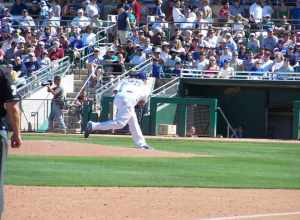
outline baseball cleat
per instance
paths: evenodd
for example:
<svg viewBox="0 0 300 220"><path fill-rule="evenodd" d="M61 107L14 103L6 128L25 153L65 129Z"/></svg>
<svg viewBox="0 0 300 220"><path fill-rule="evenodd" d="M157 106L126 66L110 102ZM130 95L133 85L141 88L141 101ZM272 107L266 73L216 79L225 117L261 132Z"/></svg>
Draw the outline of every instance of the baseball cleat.
<svg viewBox="0 0 300 220"><path fill-rule="evenodd" d="M154 149L150 146L148 145L144 145L140 147L143 149L150 150L152 150Z"/></svg>
<svg viewBox="0 0 300 220"><path fill-rule="evenodd" d="M87 138L88 138L90 134L92 131L92 123L90 120L87 124L84 134L84 137Z"/></svg>

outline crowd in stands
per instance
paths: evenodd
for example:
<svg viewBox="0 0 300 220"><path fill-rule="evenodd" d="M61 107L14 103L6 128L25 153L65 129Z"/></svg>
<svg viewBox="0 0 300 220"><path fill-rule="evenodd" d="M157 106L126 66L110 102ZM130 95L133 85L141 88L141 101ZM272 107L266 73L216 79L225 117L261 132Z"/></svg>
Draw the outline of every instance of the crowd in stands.
<svg viewBox="0 0 300 220"><path fill-rule="evenodd" d="M149 58L153 60L152 75L158 78L181 75L183 69L193 69L204 72L213 77L230 78L238 72L246 71L257 76L262 76L268 73L285 72L300 72L300 0L287 1L247 0L215 1L211 0L192 0L188 1L170 0L156 0L154 6L147 11L139 0L128 1L124 0L116 5L116 31L110 37L112 44L104 47L96 46L98 28L104 19L104 4L97 0L78 1L42 0L29 2L20 0L15 0L9 8L5 3L0 3L0 22L1 27L0 36L0 64L6 64L11 70L12 79L19 86L25 84L27 79L33 76L37 70L48 66L67 55L75 59L80 58L82 49L89 45L86 66L93 75L96 81L107 73L115 73L119 74L125 71L126 67L140 64Z"/></svg>

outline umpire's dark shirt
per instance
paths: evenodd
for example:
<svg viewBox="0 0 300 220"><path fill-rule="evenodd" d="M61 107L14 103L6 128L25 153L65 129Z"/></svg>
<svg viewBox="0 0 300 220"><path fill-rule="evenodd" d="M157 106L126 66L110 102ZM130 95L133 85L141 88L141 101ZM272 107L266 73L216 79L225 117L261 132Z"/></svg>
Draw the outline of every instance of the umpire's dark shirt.
<svg viewBox="0 0 300 220"><path fill-rule="evenodd" d="M13 91L9 82L2 72L0 70L0 120L5 116L6 112L4 108L4 103L13 101L17 101L19 100L16 95Z"/></svg>

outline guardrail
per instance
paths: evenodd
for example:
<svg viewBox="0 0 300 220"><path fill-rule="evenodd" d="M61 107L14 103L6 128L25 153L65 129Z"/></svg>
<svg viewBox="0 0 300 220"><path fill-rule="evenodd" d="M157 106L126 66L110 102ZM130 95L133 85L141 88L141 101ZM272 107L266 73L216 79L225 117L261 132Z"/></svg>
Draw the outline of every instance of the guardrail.
<svg viewBox="0 0 300 220"><path fill-rule="evenodd" d="M151 97L155 97L159 96L166 97L173 97L177 95L178 88L180 79L178 76L170 81L159 87L154 90L153 91Z"/></svg>
<svg viewBox="0 0 300 220"><path fill-rule="evenodd" d="M32 76L26 79L26 85L22 86L21 87L17 89L17 93L19 94L21 98L28 96L36 91L42 87L41 82L49 80L52 80L55 75L64 75L69 70L70 66L70 64L69 57L65 57L61 59L56 61L53 61L49 67L46 67L32 73Z"/></svg>
<svg viewBox="0 0 300 220"><path fill-rule="evenodd" d="M274 80L295 81L300 81L300 72L265 72L243 71L232 71L228 73L228 76L222 76L222 71L214 70L206 71L194 69L182 69L181 72L180 77L183 78L192 78L209 79L213 78L214 79L221 79L254 80Z"/></svg>

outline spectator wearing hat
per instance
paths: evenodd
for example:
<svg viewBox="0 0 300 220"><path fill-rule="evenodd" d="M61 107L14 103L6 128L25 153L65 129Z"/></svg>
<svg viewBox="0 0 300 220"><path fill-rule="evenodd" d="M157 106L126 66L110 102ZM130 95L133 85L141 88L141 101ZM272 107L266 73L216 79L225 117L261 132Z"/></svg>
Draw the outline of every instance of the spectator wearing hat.
<svg viewBox="0 0 300 220"><path fill-rule="evenodd" d="M39 41L36 47L35 46L35 51L34 52L36 57L41 57L42 54L45 49L45 43L43 41Z"/></svg>
<svg viewBox="0 0 300 220"><path fill-rule="evenodd" d="M39 64L41 69L44 68L49 67L51 65L51 61L49 57L48 56L48 52L45 48L41 53L39 57L38 55L38 60L37 58L38 64Z"/></svg>
<svg viewBox="0 0 300 220"><path fill-rule="evenodd" d="M83 9L78 9L77 14L77 16L72 19L71 26L74 27L84 28L90 25L91 23L90 18L85 16L84 17L84 13Z"/></svg>
<svg viewBox="0 0 300 220"><path fill-rule="evenodd" d="M220 57L219 62L220 62L220 66L224 66L223 65L226 59L227 60L231 60L232 58L232 52L228 46L226 45L223 52Z"/></svg>
<svg viewBox="0 0 300 220"><path fill-rule="evenodd" d="M275 25L273 21L271 20L271 16L269 15L267 15L263 17L263 21L262 24L263 30L269 31L267 30L269 29L275 30L273 29L275 29Z"/></svg>
<svg viewBox="0 0 300 220"><path fill-rule="evenodd" d="M162 5L163 1L161 0L157 0L155 1L154 14L155 16L160 17L162 16L165 17L165 13L163 13L162 9Z"/></svg>
<svg viewBox="0 0 300 220"><path fill-rule="evenodd" d="M143 63L145 60L146 62L146 56L144 52L143 51L143 47L142 49L140 45L136 45L135 49L135 53L130 60L130 64L137 65Z"/></svg>
<svg viewBox="0 0 300 220"><path fill-rule="evenodd" d="M262 48L265 48L271 51L273 51L276 46L277 46L278 42L278 38L274 35L273 30L274 29L270 28L266 31L268 32L266 37L262 40Z"/></svg>
<svg viewBox="0 0 300 220"><path fill-rule="evenodd" d="M251 51L255 53L257 53L260 49L260 43L258 39L256 37L255 33L251 33L248 40L247 44L247 48Z"/></svg>
<svg viewBox="0 0 300 220"><path fill-rule="evenodd" d="M162 63L166 63L167 61L170 57L169 51L170 53L169 47L169 43L167 42L162 42L162 49L160 53L160 59L164 62Z"/></svg>
<svg viewBox="0 0 300 220"><path fill-rule="evenodd" d="M145 56L149 56L152 52L153 49L150 38L146 38L144 42L142 48L143 48L143 52L147 55Z"/></svg>
<svg viewBox="0 0 300 220"><path fill-rule="evenodd" d="M179 58L178 53L176 49L174 48L172 48L170 52L170 57L166 60L165 65L166 68L169 69L174 69L176 63L181 63L182 61L180 57Z"/></svg>
<svg viewBox="0 0 300 220"><path fill-rule="evenodd" d="M46 2L47 1L42 0L41 2L40 0L40 11L39 16L40 14L40 19L44 20L48 19L49 15L49 12L50 10Z"/></svg>
<svg viewBox="0 0 300 220"><path fill-rule="evenodd" d="M207 20L209 22L213 21L212 20L212 16L213 16L212 10L209 4L209 0L203 0L202 2L202 6L201 10L203 11L203 18Z"/></svg>
<svg viewBox="0 0 300 220"><path fill-rule="evenodd" d="M126 4L124 7L125 8L120 8L118 13L117 22L117 33L118 39L122 45L126 44L127 40L128 40L131 29L132 29L129 18L129 5Z"/></svg>
<svg viewBox="0 0 300 220"><path fill-rule="evenodd" d="M24 76L26 78L32 76L32 74L36 71L40 69L40 65L37 60L34 53L32 52L28 54L28 58L27 61L24 62L22 66L21 73L22 71L22 76Z"/></svg>
<svg viewBox="0 0 300 220"><path fill-rule="evenodd" d="M58 41L54 41L53 44L52 48L50 48L49 55L50 58L53 62L53 60L57 60L63 58L64 56L64 49L60 47L60 42Z"/></svg>
<svg viewBox="0 0 300 220"><path fill-rule="evenodd" d="M152 71L152 76L159 79L163 77L164 75L163 67L160 62L159 59L154 58L153 60Z"/></svg>
<svg viewBox="0 0 300 220"><path fill-rule="evenodd" d="M258 61L257 59L253 68L252 66L251 73L252 71L251 76L263 76L265 72L262 66L262 62L263 63L261 59L258 59Z"/></svg>
<svg viewBox="0 0 300 220"><path fill-rule="evenodd" d="M232 37L232 36L228 31L225 35L225 45L232 51L237 51L237 45L233 38Z"/></svg>
<svg viewBox="0 0 300 220"><path fill-rule="evenodd" d="M90 73L94 73L97 66L102 64L103 62L103 58L101 56L101 52L100 54L101 49L96 47L93 50L93 54L87 58L87 64L88 72Z"/></svg>
<svg viewBox="0 0 300 220"><path fill-rule="evenodd" d="M219 79L220 78L224 78L227 79L232 77L233 75L234 77L234 70L230 65L231 61L230 63L231 60L229 59L228 59L224 60L224 62L223 66L220 70L218 74Z"/></svg>

